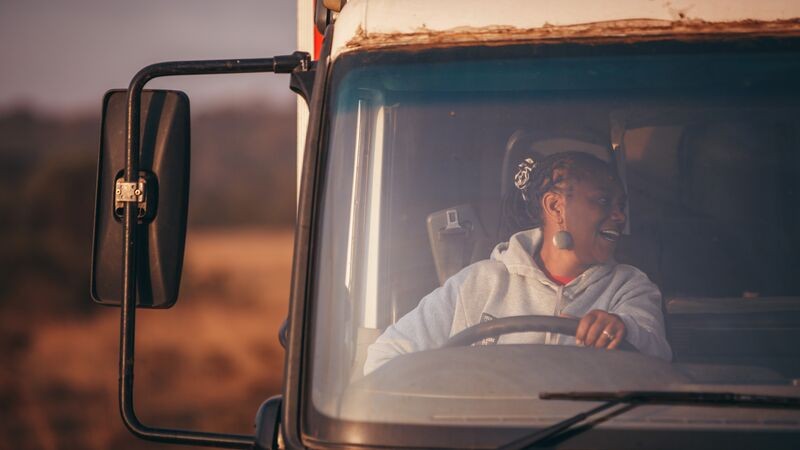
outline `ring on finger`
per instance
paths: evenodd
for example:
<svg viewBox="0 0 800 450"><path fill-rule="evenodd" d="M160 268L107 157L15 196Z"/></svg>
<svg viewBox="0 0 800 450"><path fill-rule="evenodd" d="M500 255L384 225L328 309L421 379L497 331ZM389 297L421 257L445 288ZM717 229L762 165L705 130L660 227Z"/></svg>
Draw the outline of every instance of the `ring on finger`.
<svg viewBox="0 0 800 450"><path fill-rule="evenodd" d="M609 332L606 330L605 330L601 333L605 336L610 340L614 340L614 335Z"/></svg>

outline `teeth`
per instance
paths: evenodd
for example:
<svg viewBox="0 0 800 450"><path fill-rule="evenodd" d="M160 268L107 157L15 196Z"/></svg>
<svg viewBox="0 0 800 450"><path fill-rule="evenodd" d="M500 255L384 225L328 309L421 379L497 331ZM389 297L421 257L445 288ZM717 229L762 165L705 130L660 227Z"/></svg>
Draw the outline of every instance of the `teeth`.
<svg viewBox="0 0 800 450"><path fill-rule="evenodd" d="M620 234L618 231L614 230L601 230L600 234L606 239L611 241L615 241L619 238Z"/></svg>

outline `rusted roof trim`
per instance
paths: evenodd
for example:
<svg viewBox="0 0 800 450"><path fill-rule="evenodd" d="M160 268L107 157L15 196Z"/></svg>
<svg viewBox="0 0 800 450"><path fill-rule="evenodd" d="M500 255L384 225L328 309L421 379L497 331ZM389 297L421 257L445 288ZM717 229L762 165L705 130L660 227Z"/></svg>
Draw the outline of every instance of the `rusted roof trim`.
<svg viewBox="0 0 800 450"><path fill-rule="evenodd" d="M346 43L343 52L377 49L400 48L412 49L475 45L505 45L517 43L539 43L572 42L595 43L618 42L639 42L670 39L695 40L718 39L749 36L758 37L779 37L800 36L800 18L771 21L748 20L732 22L709 22L698 20L683 20L675 21L644 19L633 19L562 26L546 26L528 29L500 26L476 28L460 27L445 31L435 31L423 27L412 33L367 33L360 25L353 38Z"/></svg>

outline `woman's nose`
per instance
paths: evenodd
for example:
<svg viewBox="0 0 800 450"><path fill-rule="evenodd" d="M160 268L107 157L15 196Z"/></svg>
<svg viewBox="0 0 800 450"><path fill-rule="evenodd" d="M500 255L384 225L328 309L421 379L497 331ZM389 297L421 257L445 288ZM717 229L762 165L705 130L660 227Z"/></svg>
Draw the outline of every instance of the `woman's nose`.
<svg viewBox="0 0 800 450"><path fill-rule="evenodd" d="M624 206L620 206L622 207L616 207L612 210L611 219L613 221L617 223L625 223L627 218L624 210Z"/></svg>

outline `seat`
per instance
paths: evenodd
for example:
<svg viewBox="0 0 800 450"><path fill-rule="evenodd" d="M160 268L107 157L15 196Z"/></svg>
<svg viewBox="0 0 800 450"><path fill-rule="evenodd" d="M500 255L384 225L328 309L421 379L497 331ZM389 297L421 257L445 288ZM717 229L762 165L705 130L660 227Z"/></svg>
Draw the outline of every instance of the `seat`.
<svg viewBox="0 0 800 450"><path fill-rule="evenodd" d="M472 206L468 204L461 204L432 213L427 217L426 226L440 285L453 275L474 261L485 259L489 256L490 244L485 232Z"/></svg>
<svg viewBox="0 0 800 450"><path fill-rule="evenodd" d="M787 210L797 206L786 204L786 175L795 170L787 160L791 148L780 129L774 122L751 120L700 123L686 128L679 151L683 212L661 220L659 224L660 259L659 282L666 299L667 333L677 362L767 367L791 379L800 376L797 341L800 336L800 304L795 279L791 269L796 258L792 243L797 241L796 228L787 225Z"/></svg>

